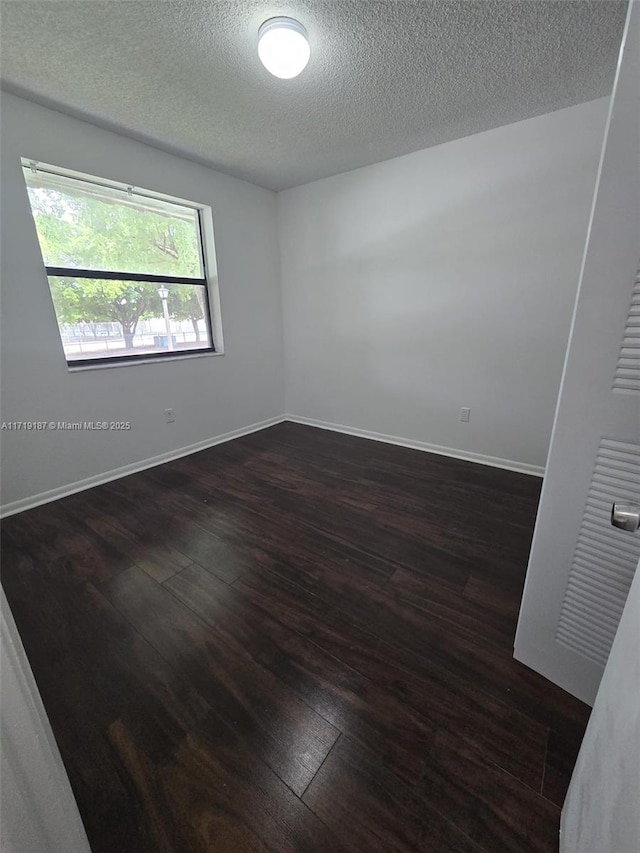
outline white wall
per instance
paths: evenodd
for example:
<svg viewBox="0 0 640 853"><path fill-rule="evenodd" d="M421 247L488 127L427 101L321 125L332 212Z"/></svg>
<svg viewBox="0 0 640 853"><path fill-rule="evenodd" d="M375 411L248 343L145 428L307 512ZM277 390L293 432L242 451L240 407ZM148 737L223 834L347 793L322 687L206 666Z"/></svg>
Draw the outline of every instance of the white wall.
<svg viewBox="0 0 640 853"><path fill-rule="evenodd" d="M4 507L137 463L287 413L534 467L544 465L608 99L603 99L429 149L275 195L270 192L5 93L2 97L2 420L131 420L134 428L128 434L84 432L1 433ZM73 373L67 372L20 167L21 155L209 204L213 207L226 355ZM470 425L458 421L459 406L472 407ZM164 424L163 409L176 408L176 424ZM283 372L283 316L286 365Z"/></svg>
<svg viewBox="0 0 640 853"><path fill-rule="evenodd" d="M600 686L563 809L561 827L561 853L637 853L640 849L640 586L640 566L636 573Z"/></svg>
<svg viewBox="0 0 640 853"><path fill-rule="evenodd" d="M1 619L0 628L1 687L2 703L0 754L2 837L2 853L90 853L90 849L63 763L14 622L3 592L0 590Z"/></svg>
<svg viewBox="0 0 640 853"><path fill-rule="evenodd" d="M278 202L285 327L287 413L538 467L545 464L609 99L604 98L279 193ZM461 406L472 407L470 424L458 422Z"/></svg>
<svg viewBox="0 0 640 853"><path fill-rule="evenodd" d="M284 409L282 334L275 194L3 92L1 128L2 230L2 421L68 421L117 420L132 421L133 429L126 433L78 432L2 432L3 506L217 436L281 414ZM213 212L226 355L71 373L67 370L20 165L22 156L207 204ZM163 412L168 406L176 409L176 423L165 425Z"/></svg>

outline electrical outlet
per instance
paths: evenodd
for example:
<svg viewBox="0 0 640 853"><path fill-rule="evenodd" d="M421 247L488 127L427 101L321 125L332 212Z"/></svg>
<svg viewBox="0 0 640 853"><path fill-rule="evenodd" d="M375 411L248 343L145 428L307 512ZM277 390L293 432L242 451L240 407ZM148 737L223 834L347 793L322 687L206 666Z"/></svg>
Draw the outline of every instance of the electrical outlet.
<svg viewBox="0 0 640 853"><path fill-rule="evenodd" d="M171 423L175 422L175 410L172 408L169 408L165 409L165 422L167 423Z"/></svg>
<svg viewBox="0 0 640 853"><path fill-rule="evenodd" d="M467 407L463 407L460 411L460 421L463 422L469 422L470 420L470 415L471 409Z"/></svg>

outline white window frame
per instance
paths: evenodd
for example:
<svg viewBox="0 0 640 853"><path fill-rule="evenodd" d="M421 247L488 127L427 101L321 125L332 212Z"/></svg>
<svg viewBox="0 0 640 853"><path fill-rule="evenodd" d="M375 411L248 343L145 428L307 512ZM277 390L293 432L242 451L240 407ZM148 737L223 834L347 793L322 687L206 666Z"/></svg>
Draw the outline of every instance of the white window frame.
<svg viewBox="0 0 640 853"><path fill-rule="evenodd" d="M224 349L212 208L207 205L121 182L112 180L23 157L21 161L22 168L45 172L82 181L94 186L113 189L190 208L196 211L199 228L199 246L202 264L202 278L191 280L205 286L207 318L212 347L189 350L101 357L94 359L68 360L63 350L69 372L120 367L146 363L158 363L168 360L179 360L224 355ZM167 275L134 274L122 274L125 280L134 280L173 284L191 284L186 278ZM77 270L78 277L82 278L82 272L89 273L88 277L99 279L112 279L121 274L98 270ZM53 267L45 265L46 277L59 275L61 270L70 268ZM62 345L61 329L56 315L56 321Z"/></svg>

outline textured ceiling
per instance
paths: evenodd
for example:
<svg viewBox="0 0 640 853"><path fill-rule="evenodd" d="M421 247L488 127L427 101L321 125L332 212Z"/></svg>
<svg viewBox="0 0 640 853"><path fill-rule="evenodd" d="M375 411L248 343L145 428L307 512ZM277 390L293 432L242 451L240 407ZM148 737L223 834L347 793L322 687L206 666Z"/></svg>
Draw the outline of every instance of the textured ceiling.
<svg viewBox="0 0 640 853"><path fill-rule="evenodd" d="M288 187L609 94L611 90L627 3L614 2L511 0L415 2L400 0L328 0L157 2L142 0L89 0L38 2L2 2L2 80L5 88L272 189ZM263 20L282 13L298 18L308 30L312 53L307 69L295 80L278 80L267 73L257 58L257 30Z"/></svg>

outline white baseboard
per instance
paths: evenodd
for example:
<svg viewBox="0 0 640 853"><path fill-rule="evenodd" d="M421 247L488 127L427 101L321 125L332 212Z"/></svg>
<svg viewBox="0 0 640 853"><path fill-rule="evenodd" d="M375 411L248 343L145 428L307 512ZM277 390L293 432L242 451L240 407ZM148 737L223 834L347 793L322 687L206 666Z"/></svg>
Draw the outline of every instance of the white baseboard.
<svg viewBox="0 0 640 853"><path fill-rule="evenodd" d="M544 476L544 467L529 464L460 450L410 439L378 433L371 431L294 415L287 414L283 420L364 438L423 451L498 468L540 477Z"/></svg>
<svg viewBox="0 0 640 853"><path fill-rule="evenodd" d="M29 497L0 506L0 518L4 518L58 499L132 474L263 429L285 421L301 424L454 458L535 476L544 476L544 468L524 463L468 452L433 444L346 426L294 415L285 415L275 417L207 439L203 441L124 466Z"/></svg>
<svg viewBox="0 0 640 853"><path fill-rule="evenodd" d="M263 429L282 422L287 419L283 416L278 416L201 441L185 447L180 448L124 466L29 497L6 504L0 507L0 518L4 518L75 493L160 465L164 463Z"/></svg>

